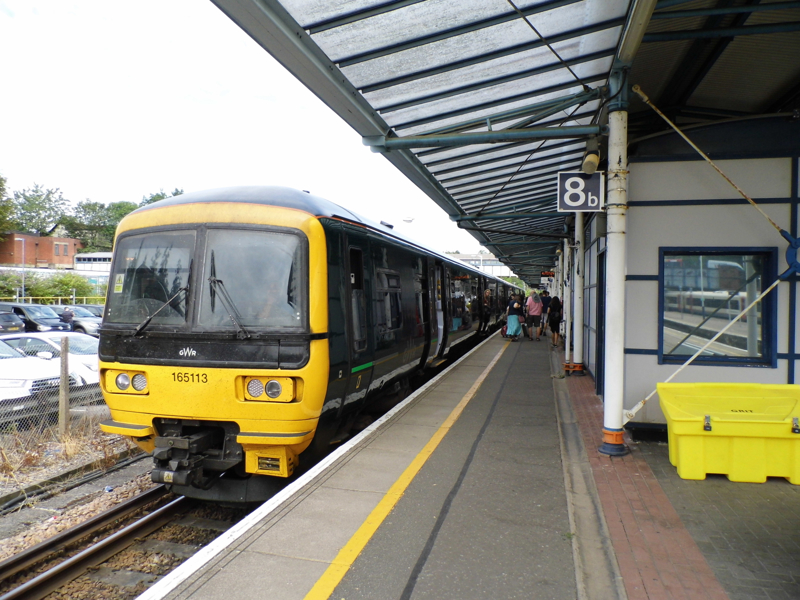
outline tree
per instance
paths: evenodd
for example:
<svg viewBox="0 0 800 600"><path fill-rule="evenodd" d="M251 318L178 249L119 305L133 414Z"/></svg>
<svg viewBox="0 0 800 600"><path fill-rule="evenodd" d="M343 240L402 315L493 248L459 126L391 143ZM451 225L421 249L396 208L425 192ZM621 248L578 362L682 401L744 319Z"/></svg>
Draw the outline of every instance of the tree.
<svg viewBox="0 0 800 600"><path fill-rule="evenodd" d="M11 298L15 296L19 288L21 288L21 274L14 272L5 272L0 272L0 297L7 298Z"/></svg>
<svg viewBox="0 0 800 600"><path fill-rule="evenodd" d="M122 218L137 208L136 203L124 201L112 203L108 205L87 200L78 203L72 214L62 218L61 222L69 236L79 239L84 246L83 251L111 251L116 228Z"/></svg>
<svg viewBox="0 0 800 600"><path fill-rule="evenodd" d="M84 246L84 251L94 251L110 249L110 244L103 240L104 229L107 223L107 207L101 203L87 200L78 203L72 214L62 217L61 222L70 237L79 239Z"/></svg>
<svg viewBox="0 0 800 600"><path fill-rule="evenodd" d="M0 174L0 234L12 230L15 226L13 219L14 209L14 205L11 199L7 197L6 186L7 180ZM0 235L0 241L4 241L5 237Z"/></svg>
<svg viewBox="0 0 800 600"><path fill-rule="evenodd" d="M30 296L39 297L70 297L74 288L76 296L91 296L94 292L94 287L86 278L76 274L67 272L49 277L37 277L27 285L26 293Z"/></svg>
<svg viewBox="0 0 800 600"><path fill-rule="evenodd" d="M140 207L145 206L164 199L180 195L184 193L183 189L175 188L172 193L165 193L162 188L158 193L152 194L149 196L143 196L142 200L139 205Z"/></svg>
<svg viewBox="0 0 800 600"><path fill-rule="evenodd" d="M527 291L528 287L521 279L515 276L500 276L500 278L504 280L513 286L518 287L526 291Z"/></svg>
<svg viewBox="0 0 800 600"><path fill-rule="evenodd" d="M113 243L117 227L122 219L130 213L139 207L134 203L126 201L121 201L108 204L106 211L107 219L104 231L106 237L109 241L109 251L113 247Z"/></svg>
<svg viewBox="0 0 800 600"><path fill-rule="evenodd" d="M59 189L43 189L41 185L35 184L33 188L13 192L13 202L14 212L13 219L16 223L18 229L30 233L37 233L41 235L46 235L58 224L68 208L68 201L64 199Z"/></svg>

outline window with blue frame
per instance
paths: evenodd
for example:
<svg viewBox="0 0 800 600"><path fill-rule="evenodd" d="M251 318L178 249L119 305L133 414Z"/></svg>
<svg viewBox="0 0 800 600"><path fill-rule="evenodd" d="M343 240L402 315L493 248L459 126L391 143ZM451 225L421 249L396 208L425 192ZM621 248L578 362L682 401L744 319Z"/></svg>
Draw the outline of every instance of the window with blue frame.
<svg viewBox="0 0 800 600"><path fill-rule="evenodd" d="M773 248L661 248L659 280L659 363L682 363L692 356L760 295L777 277L777 251ZM694 362L698 364L776 366L776 322L777 293L773 291L698 356Z"/></svg>

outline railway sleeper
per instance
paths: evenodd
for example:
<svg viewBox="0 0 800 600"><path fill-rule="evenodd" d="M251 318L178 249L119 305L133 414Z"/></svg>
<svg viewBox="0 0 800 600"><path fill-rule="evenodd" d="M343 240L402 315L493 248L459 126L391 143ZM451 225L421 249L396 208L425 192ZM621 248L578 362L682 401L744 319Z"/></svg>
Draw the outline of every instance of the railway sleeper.
<svg viewBox="0 0 800 600"><path fill-rule="evenodd" d="M190 486L201 489L209 488L220 474L242 463L245 451L237 441L238 427L232 423L203 422L192 420L158 419L154 424L159 435L155 438L153 451L154 467L151 475L153 482L171 485Z"/></svg>

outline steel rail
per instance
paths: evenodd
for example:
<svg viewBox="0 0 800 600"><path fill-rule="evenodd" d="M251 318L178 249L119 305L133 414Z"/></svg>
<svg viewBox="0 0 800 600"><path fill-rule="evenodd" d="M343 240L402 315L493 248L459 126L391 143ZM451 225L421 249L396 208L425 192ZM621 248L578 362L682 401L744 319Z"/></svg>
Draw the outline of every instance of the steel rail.
<svg viewBox="0 0 800 600"><path fill-rule="evenodd" d="M5 560L0 563L0 583L8 578L22 570L38 562L80 539L96 532L105 526L164 496L167 492L165 486L160 485L125 501L108 510L39 543Z"/></svg>
<svg viewBox="0 0 800 600"><path fill-rule="evenodd" d="M138 538L148 535L168 522L191 501L185 497L181 496L166 505L113 534L2 596L0 600L40 600L52 592L81 575L90 568L99 564L128 547Z"/></svg>

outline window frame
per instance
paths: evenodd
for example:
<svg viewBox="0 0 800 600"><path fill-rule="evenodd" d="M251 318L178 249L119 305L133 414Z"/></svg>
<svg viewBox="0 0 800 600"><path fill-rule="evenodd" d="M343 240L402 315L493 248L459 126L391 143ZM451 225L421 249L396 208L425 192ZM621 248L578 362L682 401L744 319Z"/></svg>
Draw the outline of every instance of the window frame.
<svg viewBox="0 0 800 600"><path fill-rule="evenodd" d="M764 259L761 293L778 278L777 269L778 247L752 247L742 246L728 247L670 246L659 248L658 279L658 364L684 364L692 355L669 355L664 353L664 308L665 258L669 256L682 255L761 255ZM699 356L692 362L693 365L714 366L728 366L777 368L777 341L778 295L777 288L762 300L762 357L737 357Z"/></svg>

